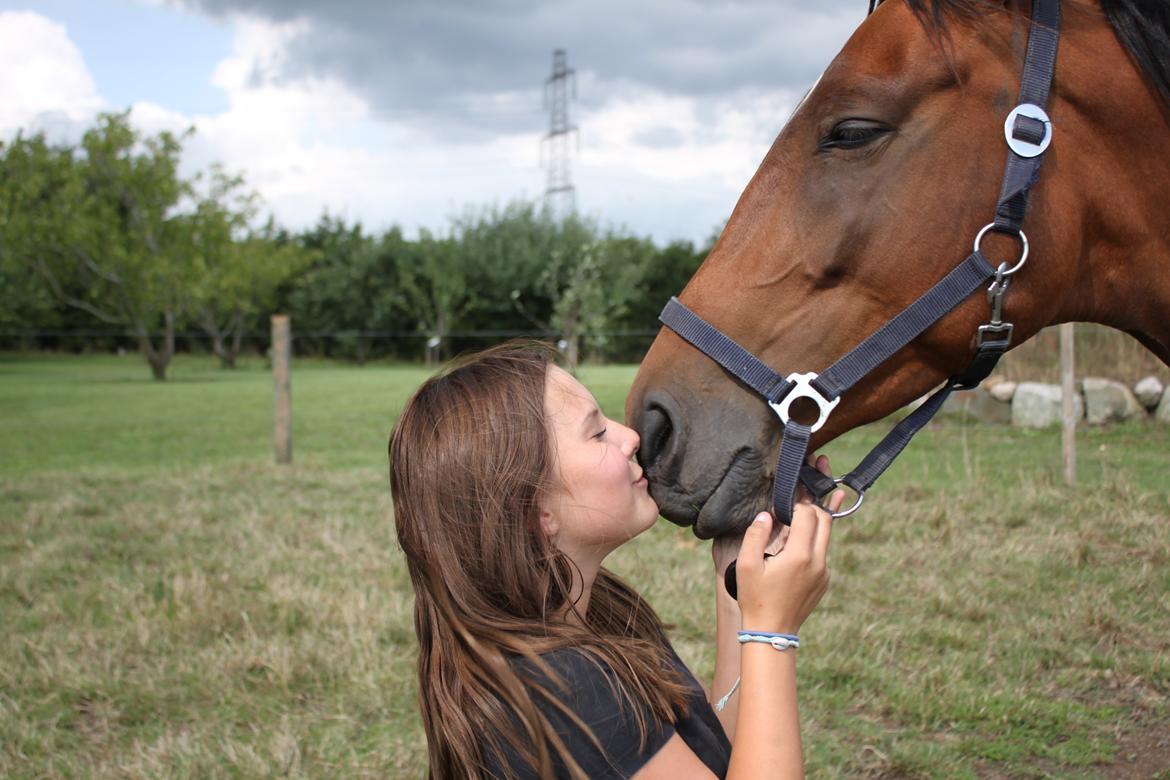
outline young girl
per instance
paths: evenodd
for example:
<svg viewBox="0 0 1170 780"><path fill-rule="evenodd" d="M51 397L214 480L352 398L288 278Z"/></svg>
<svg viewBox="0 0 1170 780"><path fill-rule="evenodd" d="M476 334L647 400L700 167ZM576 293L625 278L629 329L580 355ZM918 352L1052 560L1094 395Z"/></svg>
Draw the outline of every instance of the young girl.
<svg viewBox="0 0 1170 780"><path fill-rule="evenodd" d="M796 633L827 587L826 558L832 520L825 511L807 504L799 506L782 552L765 560L773 519L763 512L751 523L738 550L726 541L713 545L717 572L717 639L714 696L721 698L743 679L718 716L692 675L674 652L655 611L602 563L609 553L651 526L659 515L636 457L637 433L603 415L591 394L537 345L511 343L462 360L423 385L407 404L390 439L390 473L397 530L415 591L415 626L419 642L420 703L433 778L726 778L803 777L796 697ZM738 604L724 590L722 572L737 557Z"/></svg>

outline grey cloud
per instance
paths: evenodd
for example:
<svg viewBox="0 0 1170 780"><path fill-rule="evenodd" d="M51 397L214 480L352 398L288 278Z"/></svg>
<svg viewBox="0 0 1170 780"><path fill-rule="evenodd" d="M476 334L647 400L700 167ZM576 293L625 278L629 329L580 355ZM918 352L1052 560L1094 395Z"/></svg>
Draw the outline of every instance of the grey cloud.
<svg viewBox="0 0 1170 780"><path fill-rule="evenodd" d="M293 42L288 63L281 73L256 73L257 79L286 79L313 75L337 77L369 101L376 115L408 122L444 137L465 137L534 130L546 122L540 101L542 82L551 71L551 49L566 48L570 66L589 76L590 89L578 91L580 111L599 105L624 85L699 97L713 97L739 90L768 89L801 90L809 86L866 11L864 0L711 2L704 0L648 0L644 2L565 0L445 0L436 3L425 0L173 0L212 16L247 14L279 21L307 19L309 29Z"/></svg>
<svg viewBox="0 0 1170 780"><path fill-rule="evenodd" d="M683 144L684 139L681 133L675 128L664 126L659 126L640 131L634 135L633 140L636 144L651 148L675 148Z"/></svg>

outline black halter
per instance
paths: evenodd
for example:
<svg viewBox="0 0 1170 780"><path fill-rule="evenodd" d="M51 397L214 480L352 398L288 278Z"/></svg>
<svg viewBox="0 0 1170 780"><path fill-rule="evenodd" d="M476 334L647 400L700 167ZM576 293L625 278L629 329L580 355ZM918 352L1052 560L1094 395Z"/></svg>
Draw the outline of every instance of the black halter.
<svg viewBox="0 0 1170 780"><path fill-rule="evenodd" d="M1021 227L1028 203L1029 188L1036 180L1043 157L1052 137L1052 125L1045 111L1055 63L1060 21L1059 0L1033 0L1029 36L1017 107L1005 119L1005 136L1010 149L993 221L978 232L971 255L932 288L822 373L797 373L781 376L673 297L659 316L662 322L764 398L783 423L783 435L773 482L772 500L778 520L790 525L798 479L820 501L841 483L858 494L855 504L834 516L845 516L859 509L866 492L918 432L931 419L954 389L971 389L988 376L1011 343L1013 325L1001 320L1002 300L1012 276L1026 263L1029 245ZM897 424L851 473L837 480L822 475L805 463L810 435L821 428L846 391L944 316L992 277L987 296L992 310L990 321L978 329L976 354L966 371L953 377L916 410ZM981 254L980 243L989 230L1017 236L1021 243L1021 255L1014 265L1003 262L996 268ZM809 426L792 419L789 413L793 401L808 398L819 408L818 419Z"/></svg>

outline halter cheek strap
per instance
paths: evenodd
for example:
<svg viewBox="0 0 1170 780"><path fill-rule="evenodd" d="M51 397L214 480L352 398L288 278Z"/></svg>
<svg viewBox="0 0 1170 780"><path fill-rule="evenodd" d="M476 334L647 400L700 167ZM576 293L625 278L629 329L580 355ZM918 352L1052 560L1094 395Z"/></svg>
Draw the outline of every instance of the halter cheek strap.
<svg viewBox="0 0 1170 780"><path fill-rule="evenodd" d="M994 220L978 233L973 250L964 261L915 301L822 373L794 373L784 377L673 297L659 316L664 324L762 397L781 420L783 433L773 480L772 503L778 520L790 525L798 480L819 502L839 484L845 484L859 496L850 508L834 516L845 516L859 509L866 492L928 421L934 416L954 389L971 389L988 376L1011 344L1012 324L1001 321L1003 299L1013 275L1026 263L1028 241L1020 228L1027 206L1029 193L1052 137L1052 125L1045 111L1054 69L1060 21L1059 0L1033 0L1032 17L1018 104L1004 123L1009 152ZM845 392L952 310L992 277L987 297L992 310L990 321L977 330L976 352L967 370L952 377L916 410L898 423L851 473L835 481L805 464L809 440L824 424ZM989 230L1018 236L1022 254L1013 266L1003 263L995 267L981 254L981 240ZM794 400L809 399L818 407L818 419L806 425L791 418L790 410Z"/></svg>

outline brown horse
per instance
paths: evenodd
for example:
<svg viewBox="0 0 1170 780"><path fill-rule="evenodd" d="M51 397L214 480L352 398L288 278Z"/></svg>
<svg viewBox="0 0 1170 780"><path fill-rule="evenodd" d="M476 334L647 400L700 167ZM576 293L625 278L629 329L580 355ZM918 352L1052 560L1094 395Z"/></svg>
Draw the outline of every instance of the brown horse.
<svg viewBox="0 0 1170 780"><path fill-rule="evenodd" d="M890 0L880 5L854 34L792 116L748 185L716 246L679 297L684 304L781 373L822 371L934 284L970 252L973 238L993 214L1005 158L1004 118L1015 104L1027 27L1025 8L970 0ZM1049 112L1055 131L1023 224L1032 252L1004 299L1005 319L1015 323L1015 344L1046 326L1067 321L1099 322L1130 333L1170 366L1170 12L1164 3L1065 2ZM664 328L641 365L626 407L627 419L643 436L641 455L663 515L707 538L740 528L769 503L769 476L779 439L779 421L761 400L699 351ZM988 300L977 293L850 390L811 443L814 448L857 426L886 416L965 368L974 353L974 333L988 318ZM983 249L993 264L1019 256L1015 239L992 233Z"/></svg>

